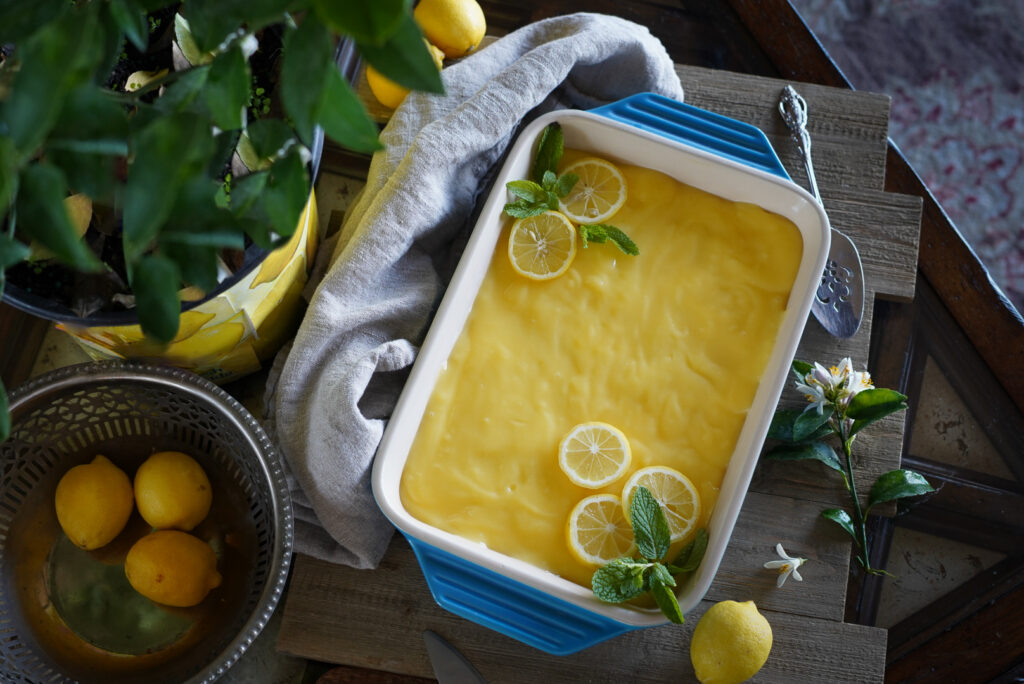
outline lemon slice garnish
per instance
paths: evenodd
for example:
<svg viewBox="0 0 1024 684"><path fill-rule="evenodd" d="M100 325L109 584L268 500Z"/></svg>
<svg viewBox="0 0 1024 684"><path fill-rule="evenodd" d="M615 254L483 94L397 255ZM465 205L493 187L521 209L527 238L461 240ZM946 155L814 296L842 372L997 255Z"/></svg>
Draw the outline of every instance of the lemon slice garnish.
<svg viewBox="0 0 1024 684"><path fill-rule="evenodd" d="M622 499L627 517L634 491L640 486L646 487L662 507L670 527L672 543L682 539L689 535L694 529L700 514L700 497L693 483L684 475L678 471L665 466L652 466L638 470L630 476L623 488Z"/></svg>
<svg viewBox="0 0 1024 684"><path fill-rule="evenodd" d="M624 556L631 556L636 549L631 527L624 514L620 498L613 494L597 494L583 499L572 509L567 524L567 538L569 549L576 558L585 564L598 566Z"/></svg>
<svg viewBox="0 0 1024 684"><path fill-rule="evenodd" d="M569 193L558 201L560 210L574 222L583 224L600 223L609 219L622 207L627 197L627 188L625 179L620 170L612 164L600 158L586 158L570 165L563 170L561 175L572 173L580 178Z"/></svg>
<svg viewBox="0 0 1024 684"><path fill-rule="evenodd" d="M541 214L519 219L513 223L509 236L508 249L508 256L514 270L521 275L534 280L548 280L559 276L568 269L576 255L576 231L572 224L559 212L547 211Z"/></svg>
<svg viewBox="0 0 1024 684"><path fill-rule="evenodd" d="M575 426L562 440L559 446L559 465L573 483L585 488L598 489L618 480L626 471L631 461L631 450L628 442L621 430L609 424L600 422L589 422Z"/></svg>

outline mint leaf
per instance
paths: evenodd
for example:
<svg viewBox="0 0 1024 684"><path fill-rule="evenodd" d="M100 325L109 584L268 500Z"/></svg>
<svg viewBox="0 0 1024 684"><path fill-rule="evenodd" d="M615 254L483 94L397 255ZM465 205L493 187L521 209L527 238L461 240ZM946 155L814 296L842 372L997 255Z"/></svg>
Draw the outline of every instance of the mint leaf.
<svg viewBox="0 0 1024 684"><path fill-rule="evenodd" d="M653 575L651 583L651 592L656 602L664 615L673 623L678 624L682 624L685 618L678 604L677 598L672 590L656 576Z"/></svg>
<svg viewBox="0 0 1024 684"><path fill-rule="evenodd" d="M569 173L559 176L554 186L554 190L558 197L564 197L568 195L579 180L579 175L572 173Z"/></svg>
<svg viewBox="0 0 1024 684"><path fill-rule="evenodd" d="M655 563L651 565L650 581L652 585L657 582L667 586L676 586L676 582L672 574L666 566L660 563Z"/></svg>
<svg viewBox="0 0 1024 684"><path fill-rule="evenodd" d="M634 492L630 505L630 519L639 553L645 558L652 560L659 560L665 556L669 549L671 539L670 528L660 505L654 497L646 487L641 486Z"/></svg>
<svg viewBox="0 0 1024 684"><path fill-rule="evenodd" d="M527 180L519 180L506 183L507 190L515 197L521 198L531 203L535 203L542 202L547 200L547 194L544 188L534 182Z"/></svg>
<svg viewBox="0 0 1024 684"><path fill-rule="evenodd" d="M623 252L628 255L635 256L639 254L638 248L634 241L630 238L620 229L614 226L606 224L581 224L577 229L582 238L584 248L588 247L588 241L601 244L610 241L614 244Z"/></svg>
<svg viewBox="0 0 1024 684"><path fill-rule="evenodd" d="M546 194L546 206L548 210L555 211L559 210L558 196L552 191L548 191Z"/></svg>
<svg viewBox="0 0 1024 684"><path fill-rule="evenodd" d="M620 603L640 596L643 592L643 574L648 564L638 562L628 558L621 558L610 562L597 570L592 577L592 589L596 597L602 601L612 603Z"/></svg>
<svg viewBox="0 0 1024 684"><path fill-rule="evenodd" d="M564 141L562 130L558 123L552 123L543 130L539 138L538 148L531 174L532 179L539 184L543 184L544 176L547 171L554 172L562 156Z"/></svg>
<svg viewBox="0 0 1024 684"><path fill-rule="evenodd" d="M549 191L553 190L557 181L557 176L553 170L545 170L542 176L541 183L544 189Z"/></svg>
<svg viewBox="0 0 1024 684"><path fill-rule="evenodd" d="M709 537L706 529L701 528L697 533L694 539L682 549L673 562L676 573L692 572L697 569L706 552Z"/></svg>
<svg viewBox="0 0 1024 684"><path fill-rule="evenodd" d="M524 218L541 214L547 210L547 206L543 204L536 204L520 199L515 202L506 204L503 210L505 213L515 218Z"/></svg>

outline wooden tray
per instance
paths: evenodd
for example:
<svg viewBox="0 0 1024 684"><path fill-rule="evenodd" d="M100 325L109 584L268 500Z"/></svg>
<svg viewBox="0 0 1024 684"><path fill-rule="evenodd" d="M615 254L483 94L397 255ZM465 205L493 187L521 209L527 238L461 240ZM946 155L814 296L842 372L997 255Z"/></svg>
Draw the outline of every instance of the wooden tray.
<svg viewBox="0 0 1024 684"><path fill-rule="evenodd" d="M426 628L442 634L466 654L489 682L516 681L695 681L688 657L689 636L700 614L714 601L753 599L772 624L775 641L771 657L755 681L818 682L880 681L885 670L886 631L843 623L851 546L846 534L819 516L821 508L845 504L845 491L835 475L816 463L773 463L760 465L716 580L699 610L689 615L684 627L668 626L632 632L568 657L552 656L441 610L432 600L409 545L397 535L378 570L360 571L297 555L277 644L280 651L322 661L422 677L433 677L421 635ZM914 294L921 199L883 192L889 109L888 96L810 85L797 85L808 103L817 181L833 226L854 238L864 262L867 287L864 324L851 340L831 339L813 318L808 321L797 358L833 363L848 355L858 367L868 363L874 297L909 300ZM802 163L775 106L784 81L687 66L677 67L688 103L754 124L764 130L794 181L807 187ZM877 423L858 438L856 453L859 483L871 483L879 473L899 467L904 418L897 414ZM811 558L801 571L806 581L775 588L775 575L761 566L772 558L778 541L790 552ZM784 404L799 401L792 390L785 391Z"/></svg>

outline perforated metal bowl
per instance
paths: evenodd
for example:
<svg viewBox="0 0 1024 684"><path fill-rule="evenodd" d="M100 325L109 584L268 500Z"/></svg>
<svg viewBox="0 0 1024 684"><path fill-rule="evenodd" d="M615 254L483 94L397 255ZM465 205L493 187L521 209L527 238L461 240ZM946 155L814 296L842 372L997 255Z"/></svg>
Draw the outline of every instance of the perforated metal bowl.
<svg viewBox="0 0 1024 684"><path fill-rule="evenodd" d="M288 572L293 540L293 520L289 494L280 457L252 415L218 386L187 371L140 364L112 362L71 366L40 376L11 393L12 436L0 446L0 670L8 681L50 682L97 681L116 683L153 682L213 682L236 662L266 625L282 593ZM59 478L71 467L103 454L130 474L153 451L179 450L194 456L206 470L214 490L214 507L204 525L217 527L226 541L219 568L225 580L196 610L183 616L194 621L184 636L164 648L129 655L112 653L87 642L61 618L53 599L52 560L63 534L56 520L52 498Z"/></svg>

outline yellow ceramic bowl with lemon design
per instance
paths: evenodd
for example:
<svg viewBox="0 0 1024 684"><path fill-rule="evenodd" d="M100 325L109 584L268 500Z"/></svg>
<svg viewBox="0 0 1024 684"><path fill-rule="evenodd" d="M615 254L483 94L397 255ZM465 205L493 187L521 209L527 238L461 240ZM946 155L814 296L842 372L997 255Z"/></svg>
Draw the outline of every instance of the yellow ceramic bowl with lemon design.
<svg viewBox="0 0 1024 684"><path fill-rule="evenodd" d="M90 357L96 360L159 360L194 372L218 383L230 381L259 370L293 332L302 312L301 293L307 281L319 240L319 231L315 195L311 193L296 230L287 243L269 254L237 282L219 294L181 313L178 335L165 347L147 339L138 324L83 326L68 322L57 323L57 327L71 334Z"/></svg>

